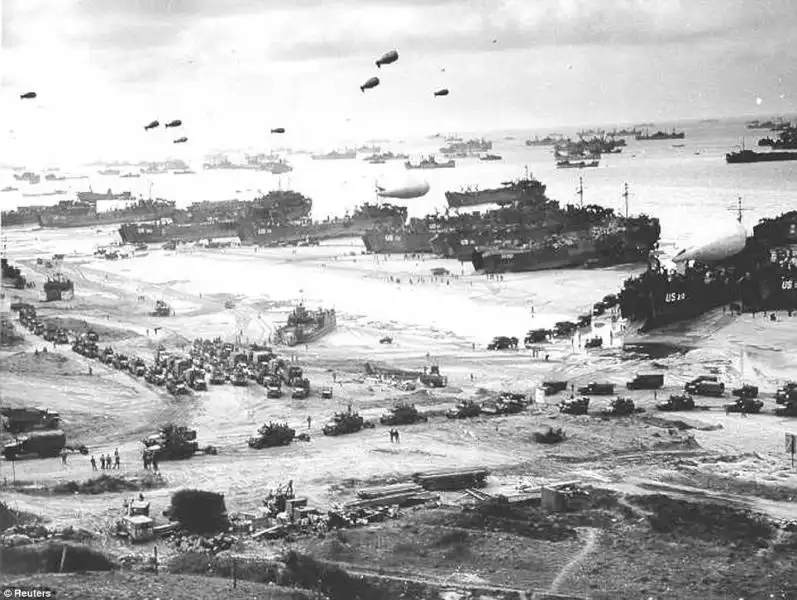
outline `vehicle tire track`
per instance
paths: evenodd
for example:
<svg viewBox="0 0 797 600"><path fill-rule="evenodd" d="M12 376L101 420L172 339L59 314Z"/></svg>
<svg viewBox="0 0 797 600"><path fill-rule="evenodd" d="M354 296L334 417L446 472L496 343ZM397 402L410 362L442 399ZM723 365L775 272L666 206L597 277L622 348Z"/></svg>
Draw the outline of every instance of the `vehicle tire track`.
<svg viewBox="0 0 797 600"><path fill-rule="evenodd" d="M554 579L549 588L547 593L552 594L558 593L559 589L575 569L579 567L582 562L588 557L595 548L599 539L599 530L594 528L589 528L587 532L585 545L560 571Z"/></svg>

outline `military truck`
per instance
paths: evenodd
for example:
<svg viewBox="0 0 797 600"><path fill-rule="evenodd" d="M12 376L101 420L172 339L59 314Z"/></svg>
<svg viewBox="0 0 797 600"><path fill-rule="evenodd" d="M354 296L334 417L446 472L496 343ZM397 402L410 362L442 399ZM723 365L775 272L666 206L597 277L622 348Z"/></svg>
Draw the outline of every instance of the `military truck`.
<svg viewBox="0 0 797 600"><path fill-rule="evenodd" d="M428 417L418 411L414 404L403 403L399 403L388 410L390 411L379 418L382 425L405 425L428 421Z"/></svg>
<svg viewBox="0 0 797 600"><path fill-rule="evenodd" d="M184 395L190 395L190 390L187 386L183 381L178 380L171 376L166 376L166 388L168 392L175 396Z"/></svg>
<svg viewBox="0 0 797 600"><path fill-rule="evenodd" d="M249 380L248 374L245 368L241 366L237 366L230 376L230 379L233 386L248 386Z"/></svg>
<svg viewBox="0 0 797 600"><path fill-rule="evenodd" d="M455 408L451 409L446 412L446 417L452 419L460 419L476 417L481 413L481 408L480 404L472 400L460 400L457 404Z"/></svg>
<svg viewBox="0 0 797 600"><path fill-rule="evenodd" d="M588 339L585 343L585 348L587 349L598 348L602 348L603 344L603 338L599 336L595 336Z"/></svg>
<svg viewBox="0 0 797 600"><path fill-rule="evenodd" d="M192 389L196 391L206 391L208 388L206 374L203 369L194 368L190 368L183 373L185 383Z"/></svg>
<svg viewBox="0 0 797 600"><path fill-rule="evenodd" d="M61 425L62 421L58 413L47 409L28 407L20 408L0 407L0 412L4 429L14 434L39 429L58 429Z"/></svg>
<svg viewBox="0 0 797 600"><path fill-rule="evenodd" d="M627 382L626 388L630 390L651 390L660 389L664 384L664 374L639 374L635 376L634 380Z"/></svg>
<svg viewBox="0 0 797 600"><path fill-rule="evenodd" d="M633 414L638 411L635 407L635 405L632 399L625 397L617 397L610 402L609 406L601 411L602 415L607 416L624 416Z"/></svg>
<svg viewBox="0 0 797 600"><path fill-rule="evenodd" d="M698 395L720 397L724 396L725 387L724 383L718 381L717 376L706 376L704 375L694 379L683 386L686 393L693 395Z"/></svg>
<svg viewBox="0 0 797 600"><path fill-rule="evenodd" d="M287 445L291 443L295 437L296 433L294 429L288 426L287 423L280 423L270 422L258 428L258 435L249 439L248 444L250 448L257 449Z"/></svg>
<svg viewBox="0 0 797 600"><path fill-rule="evenodd" d="M321 398L324 399L332 399L333 395L333 390L331 386L324 386L321 391Z"/></svg>
<svg viewBox="0 0 797 600"><path fill-rule="evenodd" d="M661 411L690 411L695 409L695 404L694 399L689 395L683 394L681 395L670 395L667 400L656 404L656 408Z"/></svg>
<svg viewBox="0 0 797 600"><path fill-rule="evenodd" d="M172 460L189 458L199 450L196 440L196 430L170 424L160 428L159 432L142 440L145 448L145 452L159 460Z"/></svg>
<svg viewBox="0 0 797 600"><path fill-rule="evenodd" d="M269 384L267 388L267 398L272 399L276 399L281 398L283 393L280 385Z"/></svg>
<svg viewBox="0 0 797 600"><path fill-rule="evenodd" d="M515 337L499 336L495 336L492 340L487 346L487 350L496 350L513 349L517 349L519 340Z"/></svg>
<svg viewBox="0 0 797 600"><path fill-rule="evenodd" d="M615 385L611 383L602 383L592 382L584 386L577 388L578 393L584 395L614 395Z"/></svg>
<svg viewBox="0 0 797 600"><path fill-rule="evenodd" d="M309 397L309 389L305 387L294 387L291 394L291 399L305 399Z"/></svg>
<svg viewBox="0 0 797 600"><path fill-rule="evenodd" d="M571 398L561 401L558 405L559 411L564 414L581 415L587 414L590 402L590 397L582 396L578 398Z"/></svg>
<svg viewBox="0 0 797 600"><path fill-rule="evenodd" d="M20 457L31 456L37 456L41 458L56 457L66 447L66 436L62 430L48 430L44 431L32 431L24 435L17 437L14 441L4 445L3 450L3 456L9 460L14 460Z"/></svg>
<svg viewBox="0 0 797 600"><path fill-rule="evenodd" d="M214 367L211 372L209 380L211 385L221 385L226 383L226 376L223 370L219 368Z"/></svg>
<svg viewBox="0 0 797 600"><path fill-rule="evenodd" d="M568 386L568 381L544 381L542 384L542 388L544 391L545 396L555 395L560 392L566 390Z"/></svg>
<svg viewBox="0 0 797 600"><path fill-rule="evenodd" d="M329 435L334 436L347 434L357 432L364 428L373 427L373 425L368 423L356 412L340 412L335 414L329 422L325 424L322 430L324 435Z"/></svg>
<svg viewBox="0 0 797 600"><path fill-rule="evenodd" d="M437 388L442 388L447 386L448 381L447 377L440 374L439 367L438 365L432 365L429 369L428 374L426 371L419 376L420 383L428 387Z"/></svg>
<svg viewBox="0 0 797 600"><path fill-rule="evenodd" d="M733 397L748 398L757 398L759 393L759 387L748 384L745 384L740 387L733 389L731 393Z"/></svg>
<svg viewBox="0 0 797 600"><path fill-rule="evenodd" d="M129 366L129 360L127 356L120 353L114 355L111 365L115 368L119 370L128 370Z"/></svg>
<svg viewBox="0 0 797 600"><path fill-rule="evenodd" d="M789 402L797 402L797 383L793 382L786 382L783 386L778 388L775 394L775 401L779 404L785 404Z"/></svg>
<svg viewBox="0 0 797 600"><path fill-rule="evenodd" d="M129 371L132 375L140 377L146 375L146 365L143 359L139 357L134 357L129 363Z"/></svg>
<svg viewBox="0 0 797 600"><path fill-rule="evenodd" d="M725 405L726 412L751 414L755 414L760 412L763 406L763 401L757 399L740 397L736 399L734 403Z"/></svg>

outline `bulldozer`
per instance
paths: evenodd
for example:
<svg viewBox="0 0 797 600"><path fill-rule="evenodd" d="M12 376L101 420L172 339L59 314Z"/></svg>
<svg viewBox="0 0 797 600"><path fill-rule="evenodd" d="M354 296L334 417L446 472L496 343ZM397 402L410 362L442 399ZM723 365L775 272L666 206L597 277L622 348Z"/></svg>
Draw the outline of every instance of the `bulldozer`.
<svg viewBox="0 0 797 600"><path fill-rule="evenodd" d="M481 413L481 405L472 400L462 400L457 403L455 408L451 409L446 412L446 417L452 419L460 419L476 417Z"/></svg>
<svg viewBox="0 0 797 600"><path fill-rule="evenodd" d="M331 421L324 425L322 430L324 435L329 435L334 436L358 432L364 428L374 427L368 423L356 412L339 412L334 415Z"/></svg>
<svg viewBox="0 0 797 600"><path fill-rule="evenodd" d="M287 445L291 443L295 437L296 433L294 429L288 426L287 423L278 423L270 422L258 428L258 436L249 438L248 442L249 448L258 449Z"/></svg>
<svg viewBox="0 0 797 600"><path fill-rule="evenodd" d="M634 414L637 410L632 399L625 397L617 397L610 402L609 406L601 411L601 414L605 416L624 416Z"/></svg>
<svg viewBox="0 0 797 600"><path fill-rule="evenodd" d="M403 403L399 403L388 410L390 411L380 417L380 424L392 426L395 425L405 425L428 421L428 417L418 411L414 404Z"/></svg>
<svg viewBox="0 0 797 600"><path fill-rule="evenodd" d="M167 317L172 315L172 309L168 304L161 300L157 300L153 311L149 313L150 316L163 317Z"/></svg>
<svg viewBox="0 0 797 600"><path fill-rule="evenodd" d="M59 429L61 425L62 421L58 413L48 409L36 408L18 408L2 407L0 410L4 429L13 434L40 429Z"/></svg>
<svg viewBox="0 0 797 600"><path fill-rule="evenodd" d="M145 451L158 460L171 460L188 458L194 455L199 449L196 440L196 431L185 427L169 424L160 428L159 433L150 436L143 440Z"/></svg>
<svg viewBox="0 0 797 600"><path fill-rule="evenodd" d="M763 401L757 399L740 397L736 399L734 403L725 405L726 412L733 413L756 414L760 412L763 406Z"/></svg>
<svg viewBox="0 0 797 600"><path fill-rule="evenodd" d="M140 500L130 500L124 502L124 516L117 522L116 533L117 536L128 538L131 543L141 543L149 541L155 538L154 526L154 522L150 515L150 503Z"/></svg>
<svg viewBox="0 0 797 600"><path fill-rule="evenodd" d="M656 408L661 411L690 411L695 409L695 403L693 397L687 394L680 394L678 395L670 395L666 401L656 404Z"/></svg>
<svg viewBox="0 0 797 600"><path fill-rule="evenodd" d="M571 398L561 401L558 405L559 411L564 414L581 415L587 414L590 401L590 397L582 396L578 398Z"/></svg>
<svg viewBox="0 0 797 600"><path fill-rule="evenodd" d="M448 382L447 377L441 375L439 369L439 365L432 365L429 369L429 373L425 372L419 376L419 379L422 384L428 387L439 388L446 387Z"/></svg>
<svg viewBox="0 0 797 600"><path fill-rule="evenodd" d="M321 398L324 399L332 399L333 395L333 390L331 386L324 386L321 391Z"/></svg>

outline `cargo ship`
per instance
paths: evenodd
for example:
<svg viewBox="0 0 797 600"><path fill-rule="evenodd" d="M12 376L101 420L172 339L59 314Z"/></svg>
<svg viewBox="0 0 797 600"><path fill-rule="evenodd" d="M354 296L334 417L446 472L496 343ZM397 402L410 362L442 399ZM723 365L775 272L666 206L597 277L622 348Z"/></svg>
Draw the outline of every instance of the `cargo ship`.
<svg viewBox="0 0 797 600"><path fill-rule="evenodd" d="M652 227L652 220L645 216L627 218L617 217L607 208L606 213L599 224L580 231L548 235L544 239L528 243L523 248L498 247L473 250L471 261L476 272L491 273L520 272L580 267L603 267L648 260L651 250L656 246L659 236L658 221Z"/></svg>
<svg viewBox="0 0 797 600"><path fill-rule="evenodd" d="M461 157L466 157L488 152L492 149L492 142L483 138L479 139L472 139L465 141L460 140L454 141L446 140L447 144L439 149L440 154Z"/></svg>
<svg viewBox="0 0 797 600"><path fill-rule="evenodd" d="M630 328L643 332L697 317L710 310L724 306L734 306L742 312L756 312L778 310L797 310L797 211L792 211L770 219L763 219L754 227L752 236L747 236L740 219L738 230L702 246L681 253L673 259L682 267L674 271L663 268L658 260L652 260L649 269L640 276L626 280L619 296L621 315L630 322Z"/></svg>
<svg viewBox="0 0 797 600"><path fill-rule="evenodd" d="M341 152L334 150L328 153L324 154L312 154L311 157L314 160L329 160L352 159L356 159L356 150L352 149L347 149Z"/></svg>
<svg viewBox="0 0 797 600"><path fill-rule="evenodd" d="M4 211L0 214L0 224L4 227L38 224L38 212L44 209L44 206L19 206L16 210Z"/></svg>
<svg viewBox="0 0 797 600"><path fill-rule="evenodd" d="M18 181L27 181L31 184L38 184L41 180L41 176L35 173L31 172L24 172L22 175L14 174L14 178Z"/></svg>
<svg viewBox="0 0 797 600"><path fill-rule="evenodd" d="M417 226L412 220L406 227L390 228L370 230L363 234L362 240L368 253L386 253L411 254L430 253L435 252L430 241L437 233L422 226Z"/></svg>
<svg viewBox="0 0 797 600"><path fill-rule="evenodd" d="M558 160L556 163L556 169L567 169L576 168L580 169L585 168L595 168L599 166L599 160L592 160L588 161L582 160L565 159L563 160Z"/></svg>
<svg viewBox="0 0 797 600"><path fill-rule="evenodd" d="M524 144L529 147L538 147L553 146L558 143L562 141L562 137L554 137L550 135L540 139L537 135L534 139L527 139Z"/></svg>
<svg viewBox="0 0 797 600"><path fill-rule="evenodd" d="M637 133L634 138L638 141L672 140L675 139L685 139L685 132L676 132L675 128L670 132L658 131L650 135L647 130L643 133Z"/></svg>
<svg viewBox="0 0 797 600"><path fill-rule="evenodd" d="M405 162L405 169L429 169L450 168L454 168L456 165L456 161L452 159L442 162L437 161L434 157L422 158L418 163L413 163L409 160Z"/></svg>
<svg viewBox="0 0 797 600"><path fill-rule="evenodd" d="M797 160L797 152L783 151L756 152L751 150L743 149L737 152L727 153L725 158L727 163L732 164L766 162L776 162Z"/></svg>
<svg viewBox="0 0 797 600"><path fill-rule="evenodd" d="M758 146L768 146L776 150L797 150L797 127L789 126L782 130L778 137L774 139L768 137L758 141Z"/></svg>
<svg viewBox="0 0 797 600"><path fill-rule="evenodd" d="M481 161L496 161L503 160L503 157L499 155L493 154L486 154L484 155L479 157L480 162Z"/></svg>
<svg viewBox="0 0 797 600"><path fill-rule="evenodd" d="M50 228L66 228L105 225L152 220L171 216L176 211L174 202L161 199L149 200L134 200L128 191L121 194L112 194L109 189L108 194L98 194L91 192L78 193L78 201L61 201L55 206L45 208L38 213L38 221L40 226ZM98 211L97 202L106 200L121 200L127 203L124 208L107 211Z"/></svg>
<svg viewBox="0 0 797 600"><path fill-rule="evenodd" d="M546 187L529 175L527 168L523 177L514 181L502 182L501 187L484 190L472 189L467 189L457 192L445 192L445 197L449 208L456 208L486 204L508 205L519 201L528 196L544 197Z"/></svg>
<svg viewBox="0 0 797 600"><path fill-rule="evenodd" d="M248 219L241 222L238 234L242 243L254 243L264 245L273 245L287 243L311 242L315 243L323 240L361 236L371 229L382 227L400 227L406 221L408 208L389 204L372 204L366 203L356 208L351 215L319 222L313 222L305 215L301 218L286 219L274 214L273 218Z"/></svg>
<svg viewBox="0 0 797 600"><path fill-rule="evenodd" d="M335 330L337 324L335 309L319 309L315 311L309 311L300 303L289 316L286 325L278 329L276 333L276 342L292 346L309 343L317 340Z"/></svg>

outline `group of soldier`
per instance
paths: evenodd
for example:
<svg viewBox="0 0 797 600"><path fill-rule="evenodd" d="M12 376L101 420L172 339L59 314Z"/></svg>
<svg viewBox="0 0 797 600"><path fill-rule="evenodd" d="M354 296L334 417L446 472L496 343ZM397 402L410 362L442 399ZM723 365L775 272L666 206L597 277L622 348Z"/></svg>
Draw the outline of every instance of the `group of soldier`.
<svg viewBox="0 0 797 600"><path fill-rule="evenodd" d="M111 469L120 469L120 457L118 449L115 449L113 456L109 454L101 455L99 460L102 470ZM92 470L97 471L97 461L93 454L90 459Z"/></svg>

